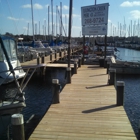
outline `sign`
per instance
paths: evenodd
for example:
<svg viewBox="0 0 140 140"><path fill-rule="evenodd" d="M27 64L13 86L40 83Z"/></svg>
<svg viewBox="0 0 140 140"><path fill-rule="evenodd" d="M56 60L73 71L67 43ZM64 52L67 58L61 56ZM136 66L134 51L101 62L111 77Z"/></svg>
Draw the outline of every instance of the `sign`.
<svg viewBox="0 0 140 140"><path fill-rule="evenodd" d="M107 25L99 25L95 26L83 26L82 29L82 35L107 35Z"/></svg>
<svg viewBox="0 0 140 140"><path fill-rule="evenodd" d="M107 24L108 22L108 9L109 3L105 3L103 4L93 5L89 6L81 7L81 12L82 26L91 25Z"/></svg>

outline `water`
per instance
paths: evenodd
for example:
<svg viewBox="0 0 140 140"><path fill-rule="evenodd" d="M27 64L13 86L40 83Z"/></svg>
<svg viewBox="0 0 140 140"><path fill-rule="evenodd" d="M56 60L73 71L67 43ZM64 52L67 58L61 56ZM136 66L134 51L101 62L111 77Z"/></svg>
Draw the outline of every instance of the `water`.
<svg viewBox="0 0 140 140"><path fill-rule="evenodd" d="M116 78L117 76L116 80L119 81L124 81L125 83L125 88L124 103L124 107L129 119L134 130L136 135L138 136L138 125L140 118L140 75L117 75Z"/></svg>
<svg viewBox="0 0 140 140"><path fill-rule="evenodd" d="M124 107L125 109L132 126L137 137L138 135L138 125L140 118L140 75L129 75L119 74L116 76L116 80L119 81L124 81L125 83L125 90L124 103ZM140 60L140 51L127 49L125 48L118 48L119 52L117 53L117 57L122 60L126 61L130 61L139 62Z"/></svg>
<svg viewBox="0 0 140 140"><path fill-rule="evenodd" d="M140 51L136 50L132 50L125 48L116 48L120 51L118 53L117 51L117 56L118 60L130 61L139 62L140 62Z"/></svg>

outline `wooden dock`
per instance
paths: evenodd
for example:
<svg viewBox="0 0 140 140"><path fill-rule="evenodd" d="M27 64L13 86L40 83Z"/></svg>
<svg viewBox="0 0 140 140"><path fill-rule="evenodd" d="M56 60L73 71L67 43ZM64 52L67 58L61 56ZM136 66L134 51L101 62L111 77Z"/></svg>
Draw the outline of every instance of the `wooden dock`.
<svg viewBox="0 0 140 140"><path fill-rule="evenodd" d="M65 86L60 94L60 104L52 104L48 111L38 125L28 140L135 140L137 139L132 128L123 106L116 106L116 91L113 85L107 85L108 76L106 73L106 69L100 67L96 65L83 65L78 69L78 73L72 76L72 83Z"/></svg>

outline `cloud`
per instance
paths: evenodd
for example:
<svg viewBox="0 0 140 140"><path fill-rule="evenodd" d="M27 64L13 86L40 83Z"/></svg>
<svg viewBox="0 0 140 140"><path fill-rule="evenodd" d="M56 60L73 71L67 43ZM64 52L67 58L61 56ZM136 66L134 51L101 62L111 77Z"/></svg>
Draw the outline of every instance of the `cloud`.
<svg viewBox="0 0 140 140"><path fill-rule="evenodd" d="M18 21L19 19L12 17L6 17L10 20Z"/></svg>
<svg viewBox="0 0 140 140"><path fill-rule="evenodd" d="M74 17L72 18L80 18L82 16L75 14L71 15Z"/></svg>
<svg viewBox="0 0 140 140"><path fill-rule="evenodd" d="M136 1L130 2L131 1L126 1L124 2L119 6L124 7L129 7L140 6L140 1Z"/></svg>
<svg viewBox="0 0 140 140"><path fill-rule="evenodd" d="M27 5L23 5L22 8L31 8L31 5L29 4L25 4Z"/></svg>
<svg viewBox="0 0 140 140"><path fill-rule="evenodd" d="M36 9L43 9L43 6L37 3L33 5L33 8ZM23 5L22 8L31 8L31 5L29 4L25 4L27 5Z"/></svg>
<svg viewBox="0 0 140 140"><path fill-rule="evenodd" d="M24 30L28 30L28 28L27 27L23 27Z"/></svg>
<svg viewBox="0 0 140 140"><path fill-rule="evenodd" d="M69 6L65 5L62 7L62 10L69 10ZM58 6L58 10L60 10L60 6ZM74 6L73 9L74 11Z"/></svg>
<svg viewBox="0 0 140 140"><path fill-rule="evenodd" d="M81 26L72 26L72 28L77 29L81 29Z"/></svg>
<svg viewBox="0 0 140 140"><path fill-rule="evenodd" d="M37 4L37 3L33 5L34 9L43 9L43 6L39 4Z"/></svg>
<svg viewBox="0 0 140 140"><path fill-rule="evenodd" d="M111 23L111 21L112 20L108 19L108 22Z"/></svg>
<svg viewBox="0 0 140 140"><path fill-rule="evenodd" d="M140 11L138 10L132 10L134 11L130 11L131 17L135 19L139 19L140 17Z"/></svg>
<svg viewBox="0 0 140 140"><path fill-rule="evenodd" d="M65 5L63 7L64 10L69 10L69 7Z"/></svg>

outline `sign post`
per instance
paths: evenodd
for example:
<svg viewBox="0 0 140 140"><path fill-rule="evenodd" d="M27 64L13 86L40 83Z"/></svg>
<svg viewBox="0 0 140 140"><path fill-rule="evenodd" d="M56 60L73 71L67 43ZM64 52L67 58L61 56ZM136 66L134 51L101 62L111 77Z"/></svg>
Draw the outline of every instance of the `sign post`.
<svg viewBox="0 0 140 140"><path fill-rule="evenodd" d="M104 59L106 58L106 54L107 38L107 33L108 17L108 11L109 3L97 4L96 5L96 0L95 1L95 5L93 5L81 7L81 12L82 30L82 34L83 36L88 35L105 35L105 54Z"/></svg>

